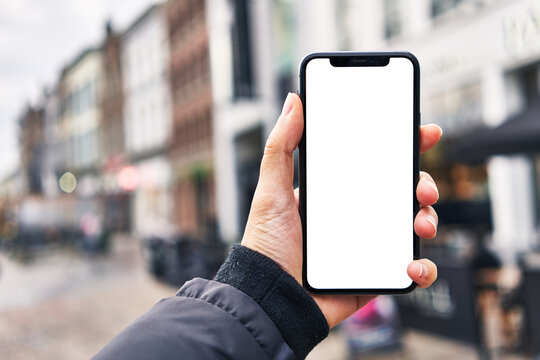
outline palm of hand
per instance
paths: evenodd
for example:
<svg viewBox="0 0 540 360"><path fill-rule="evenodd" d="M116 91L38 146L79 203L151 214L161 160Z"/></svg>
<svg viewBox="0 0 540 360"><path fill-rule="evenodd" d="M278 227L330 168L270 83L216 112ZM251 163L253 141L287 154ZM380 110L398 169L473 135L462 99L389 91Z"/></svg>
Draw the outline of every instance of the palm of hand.
<svg viewBox="0 0 540 360"><path fill-rule="evenodd" d="M267 196L263 194L256 193L253 203L257 205L252 207L246 230L250 237L244 237L242 244L271 258L279 264L302 285L302 228L300 216L298 210L298 201L297 192L293 192L291 183L291 190L287 193L283 193L283 198L278 199L274 196ZM330 327L333 327L370 301L374 296L313 295L312 295L326 318Z"/></svg>

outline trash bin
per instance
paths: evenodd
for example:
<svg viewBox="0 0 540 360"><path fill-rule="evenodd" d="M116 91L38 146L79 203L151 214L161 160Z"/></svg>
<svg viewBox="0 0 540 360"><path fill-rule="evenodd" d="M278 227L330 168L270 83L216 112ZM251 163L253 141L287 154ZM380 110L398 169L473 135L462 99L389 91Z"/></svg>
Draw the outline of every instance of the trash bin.
<svg viewBox="0 0 540 360"><path fill-rule="evenodd" d="M166 237L151 236L145 239L144 244L144 254L148 269L155 277L171 285L179 286L195 277L212 278L215 274L224 260L225 254L225 247L223 243L218 241L209 242L195 239L182 235Z"/></svg>

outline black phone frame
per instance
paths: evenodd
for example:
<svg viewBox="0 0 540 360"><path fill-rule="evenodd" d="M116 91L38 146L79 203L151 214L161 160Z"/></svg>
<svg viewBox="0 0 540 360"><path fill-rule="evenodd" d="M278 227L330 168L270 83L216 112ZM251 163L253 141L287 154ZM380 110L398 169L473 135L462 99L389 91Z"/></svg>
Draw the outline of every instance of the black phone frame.
<svg viewBox="0 0 540 360"><path fill-rule="evenodd" d="M299 66L299 94L303 104L304 126L303 134L298 147L299 151L298 173L299 179L299 210L302 224L303 250L302 278L303 284L307 291L316 294L350 295L357 294L403 294L408 293L415 289L417 284L411 280L411 285L405 288L392 289L378 288L344 289L320 289L312 287L307 280L307 262L306 191L307 182L306 177L306 130L308 123L306 116L306 67L311 60L321 58L337 58L346 62L348 58L362 59L363 58L376 60L370 64L364 61L356 62L348 61L354 66L382 66L377 64L377 59L394 58L405 58L412 62L413 68L413 133L414 139L413 144L414 148L413 159L413 216L412 220L414 225L414 219L419 210L419 206L415 191L419 180L419 154L420 132L420 69L418 60L412 53L406 52L321 52L319 53L311 53L304 57ZM419 238L413 230L413 259L419 259Z"/></svg>

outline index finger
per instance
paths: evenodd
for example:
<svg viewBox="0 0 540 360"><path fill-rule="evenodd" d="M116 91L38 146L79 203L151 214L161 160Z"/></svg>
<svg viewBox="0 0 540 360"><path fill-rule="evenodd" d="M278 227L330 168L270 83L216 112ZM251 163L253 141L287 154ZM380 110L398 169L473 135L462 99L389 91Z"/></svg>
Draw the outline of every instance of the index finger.
<svg viewBox="0 0 540 360"><path fill-rule="evenodd" d="M432 148L440 139L442 135L442 129L438 125L434 124L430 124L421 126L420 131L420 153L423 153Z"/></svg>

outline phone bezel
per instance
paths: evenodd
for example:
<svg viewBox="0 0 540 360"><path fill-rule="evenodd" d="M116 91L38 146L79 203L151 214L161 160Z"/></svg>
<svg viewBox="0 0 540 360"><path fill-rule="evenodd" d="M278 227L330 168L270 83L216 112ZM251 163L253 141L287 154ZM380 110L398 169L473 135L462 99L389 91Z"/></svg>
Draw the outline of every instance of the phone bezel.
<svg viewBox="0 0 540 360"><path fill-rule="evenodd" d="M418 212L419 206L416 196L416 188L419 178L419 154L420 120L420 71L418 61L414 55L408 52L321 52L319 53L311 53L304 57L299 66L299 94L303 103L304 125L303 135L299 144L299 161L298 165L299 187L299 210L302 223L303 251L302 279L304 287L310 292L316 294L403 294L408 293L415 289L417 284L411 280L411 285L405 288L389 288L331 289L320 289L312 287L307 280L307 260L306 195L306 131L308 120L306 116L306 67L311 60L321 58L359 58L363 57L370 58L384 57L407 58L413 65L413 120L414 146L413 161L413 215L412 222ZM413 230L413 259L419 259L419 238ZM363 66L356 64L355 66Z"/></svg>

